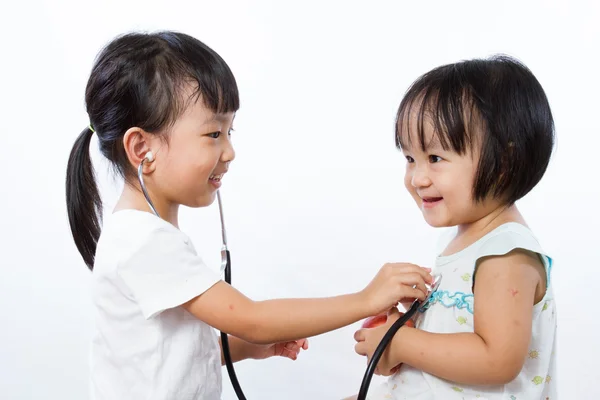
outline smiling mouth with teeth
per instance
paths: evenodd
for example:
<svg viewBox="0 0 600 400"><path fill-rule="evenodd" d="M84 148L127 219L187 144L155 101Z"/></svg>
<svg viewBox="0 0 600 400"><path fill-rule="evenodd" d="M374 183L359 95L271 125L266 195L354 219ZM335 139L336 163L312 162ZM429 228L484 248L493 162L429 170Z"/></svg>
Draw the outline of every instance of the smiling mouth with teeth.
<svg viewBox="0 0 600 400"><path fill-rule="evenodd" d="M218 182L221 180L224 174L214 174L210 176L209 179L210 180Z"/></svg>

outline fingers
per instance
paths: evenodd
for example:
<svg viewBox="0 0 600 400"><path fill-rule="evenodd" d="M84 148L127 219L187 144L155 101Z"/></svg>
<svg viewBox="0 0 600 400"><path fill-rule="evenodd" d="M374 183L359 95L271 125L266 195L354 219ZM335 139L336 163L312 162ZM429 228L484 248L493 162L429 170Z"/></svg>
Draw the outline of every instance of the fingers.
<svg viewBox="0 0 600 400"><path fill-rule="evenodd" d="M418 299L422 301L426 299L427 294L420 289L418 288L416 288L410 287L405 289L408 294L407 298L408 297L415 299Z"/></svg>
<svg viewBox="0 0 600 400"><path fill-rule="evenodd" d="M298 352L285 350L283 354L283 356L290 359L295 361L296 360L298 356Z"/></svg>
<svg viewBox="0 0 600 400"><path fill-rule="evenodd" d="M367 356L367 346L365 342L363 341L359 341L355 346L355 352L360 355L363 356Z"/></svg>
<svg viewBox="0 0 600 400"><path fill-rule="evenodd" d="M431 268L421 267L417 265L408 263L392 263L388 265L397 272L403 273L410 274L414 273L420 275L423 280L428 283L433 283L433 278L431 274Z"/></svg>
<svg viewBox="0 0 600 400"><path fill-rule="evenodd" d="M285 348L291 350L298 350L301 348L305 350L309 349L308 348L308 340L306 339L302 339L294 341L286 342L284 345Z"/></svg>
<svg viewBox="0 0 600 400"><path fill-rule="evenodd" d="M300 348L297 346L293 346L293 348L284 347L282 354L283 357L289 358L293 360L296 360L300 351Z"/></svg>
<svg viewBox="0 0 600 400"><path fill-rule="evenodd" d="M365 340L365 330L363 329L359 329L361 330L356 331L354 335L354 337L355 341L360 342Z"/></svg>
<svg viewBox="0 0 600 400"><path fill-rule="evenodd" d="M429 273L430 269L426 269L413 264L403 263L398 263L394 264L386 264L386 266L391 275L402 284L409 286L414 286L417 288L426 296L428 292L427 284L433 283L433 276ZM414 296L418 298L423 299L421 296Z"/></svg>
<svg viewBox="0 0 600 400"><path fill-rule="evenodd" d="M306 350L308 349L308 339L302 339L300 340L288 342L284 344L282 349L281 356L289 358L293 360L296 360L301 349Z"/></svg>
<svg viewBox="0 0 600 400"><path fill-rule="evenodd" d="M425 282L420 282L416 285L416 289L420 291L423 295L423 298L420 299L422 300L426 297L428 293L428 289L425 284Z"/></svg>
<svg viewBox="0 0 600 400"><path fill-rule="evenodd" d="M284 349L291 351L297 352L300 350L300 346L295 342L288 342L284 344Z"/></svg>
<svg viewBox="0 0 600 400"><path fill-rule="evenodd" d="M420 274L412 273L405 274L399 275L396 278L399 284L402 285L407 297L418 298L422 300L427 296L428 290L423 279Z"/></svg>
<svg viewBox="0 0 600 400"><path fill-rule="evenodd" d="M398 274L398 277L402 282L403 283L407 285L417 285L421 287L424 291L428 291L426 285L424 285L428 282L424 279L422 275L415 272L406 272L408 273L404 273Z"/></svg>

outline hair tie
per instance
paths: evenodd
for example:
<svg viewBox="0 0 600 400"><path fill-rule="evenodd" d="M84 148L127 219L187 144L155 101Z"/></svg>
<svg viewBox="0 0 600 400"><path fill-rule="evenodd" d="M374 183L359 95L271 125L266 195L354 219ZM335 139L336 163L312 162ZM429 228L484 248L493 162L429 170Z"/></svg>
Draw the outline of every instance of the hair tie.
<svg viewBox="0 0 600 400"><path fill-rule="evenodd" d="M88 126L92 133L95 133L95 131L91 124Z"/></svg>

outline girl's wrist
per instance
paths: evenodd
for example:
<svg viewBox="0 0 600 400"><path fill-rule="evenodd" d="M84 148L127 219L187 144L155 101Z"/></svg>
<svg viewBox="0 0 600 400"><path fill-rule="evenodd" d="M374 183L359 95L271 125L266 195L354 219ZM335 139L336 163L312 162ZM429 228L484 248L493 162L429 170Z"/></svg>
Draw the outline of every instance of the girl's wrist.
<svg viewBox="0 0 600 400"><path fill-rule="evenodd" d="M250 359L254 360L261 359L259 352L259 347L260 345L253 344L248 342L244 342L243 355L243 359Z"/></svg>
<svg viewBox="0 0 600 400"><path fill-rule="evenodd" d="M392 340L389 345L389 359L392 364L397 365L405 362L405 346L408 342L407 336L411 334L410 330L414 330L416 328L404 325L400 328L394 336Z"/></svg>
<svg viewBox="0 0 600 400"><path fill-rule="evenodd" d="M243 340L239 338L235 338L239 341L238 344L238 352L237 357L239 361L250 359L256 359L257 353L257 347L253 344Z"/></svg>
<svg viewBox="0 0 600 400"><path fill-rule="evenodd" d="M355 293L349 294L350 300L350 305L351 309L356 310L358 320L366 318L374 315L373 310L369 302L370 300L368 294L364 290Z"/></svg>
<svg viewBox="0 0 600 400"><path fill-rule="evenodd" d="M233 363L237 362L252 358L255 356L255 349L252 348L252 344L232 335L228 335L228 339L231 356Z"/></svg>

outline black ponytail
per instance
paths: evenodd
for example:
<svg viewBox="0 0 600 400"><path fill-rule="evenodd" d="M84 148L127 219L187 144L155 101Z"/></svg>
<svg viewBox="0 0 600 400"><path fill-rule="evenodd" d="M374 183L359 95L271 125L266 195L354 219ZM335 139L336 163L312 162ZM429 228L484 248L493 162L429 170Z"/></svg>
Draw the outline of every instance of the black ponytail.
<svg viewBox="0 0 600 400"><path fill-rule="evenodd" d="M85 262L89 269L93 269L96 247L100 232L100 226L102 215L102 203L96 181L89 150L93 130L89 127L82 131L75 142L69 157L66 176L66 196L68 216L72 234L76 245Z"/></svg>

